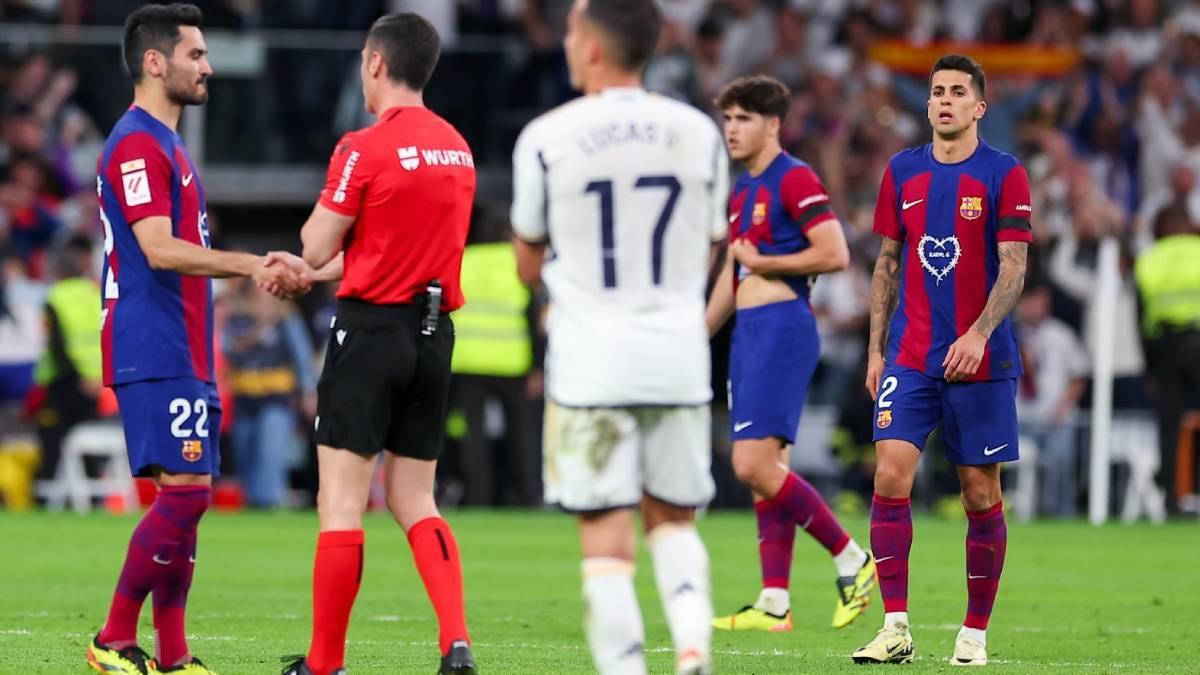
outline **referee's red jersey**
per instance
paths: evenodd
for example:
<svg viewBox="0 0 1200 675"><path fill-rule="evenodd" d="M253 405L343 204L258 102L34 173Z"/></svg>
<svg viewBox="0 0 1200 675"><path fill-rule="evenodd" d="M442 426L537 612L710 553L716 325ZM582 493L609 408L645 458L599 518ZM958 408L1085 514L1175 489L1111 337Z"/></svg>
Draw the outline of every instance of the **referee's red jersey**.
<svg viewBox="0 0 1200 675"><path fill-rule="evenodd" d="M424 107L395 107L384 112L375 125L344 135L335 148L319 203L335 212L357 218L345 240L344 276L337 294L338 298L354 298L376 304L407 303L432 280L438 278L443 288L442 311L452 311L465 304L460 285L460 270L476 186L476 175L471 151L459 133L447 122Z"/></svg>

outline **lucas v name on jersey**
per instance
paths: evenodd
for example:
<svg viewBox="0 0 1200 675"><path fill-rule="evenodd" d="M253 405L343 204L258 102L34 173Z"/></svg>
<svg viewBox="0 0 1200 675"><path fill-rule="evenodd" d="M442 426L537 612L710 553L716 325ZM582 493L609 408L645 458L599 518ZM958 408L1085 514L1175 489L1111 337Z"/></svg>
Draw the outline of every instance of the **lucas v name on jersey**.
<svg viewBox="0 0 1200 675"><path fill-rule="evenodd" d="M590 128L576 138L576 142L586 154L591 155L606 149L631 143L639 143L649 145L663 144L666 148L673 148L681 140L678 132L671 128L663 129L653 122L615 121Z"/></svg>

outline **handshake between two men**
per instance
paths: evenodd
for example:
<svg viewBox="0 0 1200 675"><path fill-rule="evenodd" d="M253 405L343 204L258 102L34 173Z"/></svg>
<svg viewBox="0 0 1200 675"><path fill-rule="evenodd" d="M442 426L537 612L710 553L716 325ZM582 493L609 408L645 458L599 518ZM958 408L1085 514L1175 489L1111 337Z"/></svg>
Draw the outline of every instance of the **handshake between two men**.
<svg viewBox="0 0 1200 675"><path fill-rule="evenodd" d="M260 289L280 299L292 299L303 295L309 291L314 283L340 280L342 273L342 257L340 253L320 268L315 270L301 257L285 251L272 251L260 257L259 264L252 278Z"/></svg>

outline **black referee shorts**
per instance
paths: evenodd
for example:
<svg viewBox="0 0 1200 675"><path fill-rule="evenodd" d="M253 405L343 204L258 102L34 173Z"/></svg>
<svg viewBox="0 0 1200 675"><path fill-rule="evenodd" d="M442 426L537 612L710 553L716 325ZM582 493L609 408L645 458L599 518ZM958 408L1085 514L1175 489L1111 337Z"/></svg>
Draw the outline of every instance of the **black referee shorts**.
<svg viewBox="0 0 1200 675"><path fill-rule="evenodd" d="M315 442L371 458L381 450L422 460L437 460L443 444L454 338L453 325L448 315L442 313L437 331L431 336L420 335L420 311L417 305L375 305L353 300L340 300L318 386L318 403Z"/></svg>

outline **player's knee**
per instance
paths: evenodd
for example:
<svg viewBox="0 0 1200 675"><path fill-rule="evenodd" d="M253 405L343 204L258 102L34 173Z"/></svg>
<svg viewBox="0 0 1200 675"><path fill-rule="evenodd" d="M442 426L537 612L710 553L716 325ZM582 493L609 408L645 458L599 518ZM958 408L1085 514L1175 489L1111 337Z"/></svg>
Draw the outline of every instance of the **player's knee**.
<svg viewBox="0 0 1200 675"><path fill-rule="evenodd" d="M760 456L754 453L739 453L735 452L732 459L732 466L737 479L743 484L753 488L761 485L766 482L772 467L769 462L764 462Z"/></svg>
<svg viewBox="0 0 1200 675"><path fill-rule="evenodd" d="M390 492L387 496L387 506L395 521L406 531L422 520L440 515L432 495L397 495Z"/></svg>
<svg viewBox="0 0 1200 675"><path fill-rule="evenodd" d="M874 482L875 493L883 497L896 498L908 497L911 491L912 477L907 471L890 463L881 462L876 466Z"/></svg>
<svg viewBox="0 0 1200 675"><path fill-rule="evenodd" d="M961 497L965 510L974 512L989 509L1001 500L1000 485L987 482L980 481L969 484L963 484L961 491Z"/></svg>
<svg viewBox="0 0 1200 675"><path fill-rule="evenodd" d="M362 517L366 507L365 500L359 499L357 495L351 493L326 490L320 490L318 494L317 502L318 514L322 529L356 529L361 527Z"/></svg>

